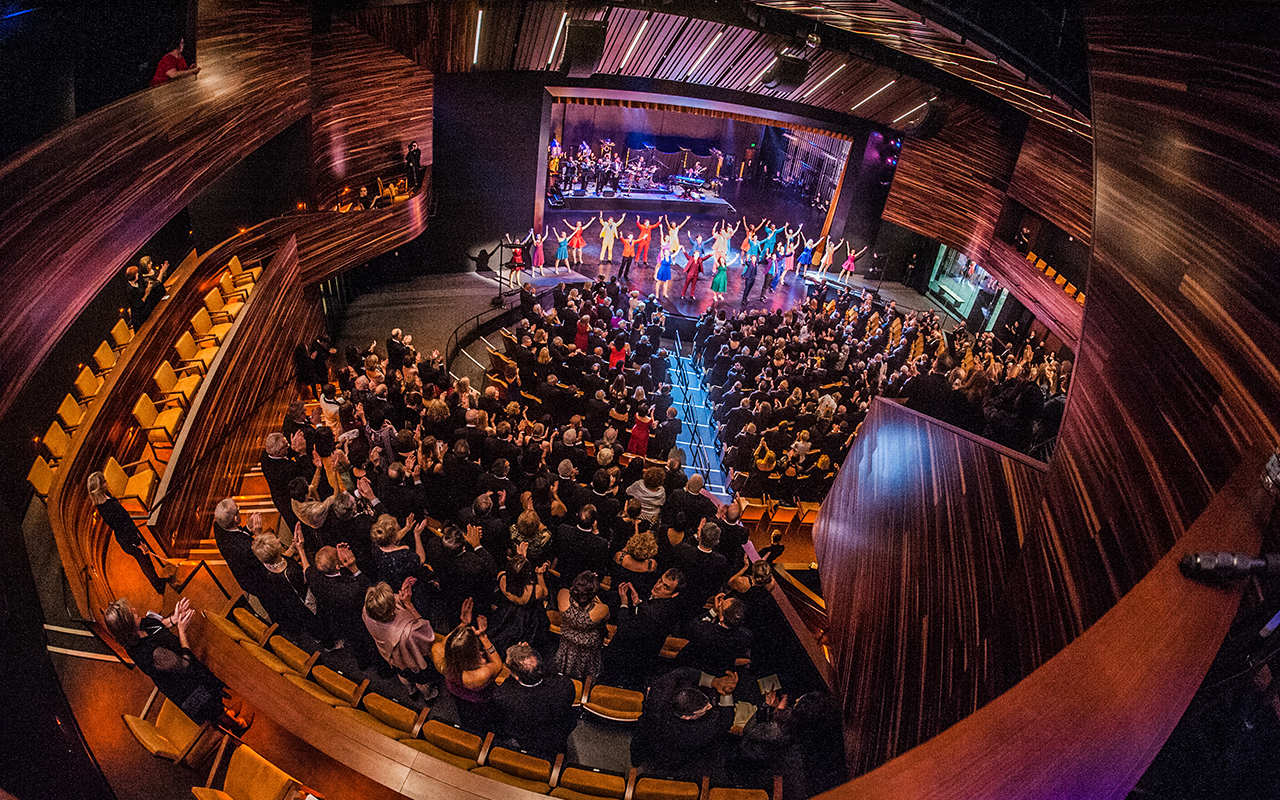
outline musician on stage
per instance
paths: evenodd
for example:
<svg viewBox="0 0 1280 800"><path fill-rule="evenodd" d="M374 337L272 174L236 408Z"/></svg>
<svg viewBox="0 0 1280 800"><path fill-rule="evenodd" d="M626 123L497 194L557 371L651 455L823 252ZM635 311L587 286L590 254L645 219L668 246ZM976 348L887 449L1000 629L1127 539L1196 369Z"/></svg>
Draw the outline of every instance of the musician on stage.
<svg viewBox="0 0 1280 800"><path fill-rule="evenodd" d="M599 263L612 263L612 257L615 240L618 235L620 225L625 222L626 215L615 221L611 216L606 223L601 211L598 216L601 223L601 247Z"/></svg>

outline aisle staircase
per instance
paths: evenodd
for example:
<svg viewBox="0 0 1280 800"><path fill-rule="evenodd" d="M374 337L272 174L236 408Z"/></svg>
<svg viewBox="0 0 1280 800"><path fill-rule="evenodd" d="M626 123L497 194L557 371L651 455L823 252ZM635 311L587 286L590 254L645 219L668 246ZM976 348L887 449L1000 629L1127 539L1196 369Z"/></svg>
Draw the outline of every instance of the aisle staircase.
<svg viewBox="0 0 1280 800"><path fill-rule="evenodd" d="M669 373L684 428L676 443L686 454L686 466L703 475L707 490L721 502L729 502L733 497L727 485L727 478L721 469L720 454L715 442L715 428L711 418L711 408L698 366L692 354L692 344L683 343L677 329L675 336L675 349L671 359Z"/></svg>

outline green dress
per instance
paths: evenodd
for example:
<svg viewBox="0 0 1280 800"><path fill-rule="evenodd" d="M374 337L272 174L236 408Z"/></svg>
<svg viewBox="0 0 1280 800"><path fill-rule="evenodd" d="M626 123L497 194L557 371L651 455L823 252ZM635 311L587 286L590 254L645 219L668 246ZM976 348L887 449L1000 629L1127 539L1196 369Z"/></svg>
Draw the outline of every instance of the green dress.
<svg viewBox="0 0 1280 800"><path fill-rule="evenodd" d="M721 263L718 267L711 284L711 291L718 294L726 292L727 286L727 264Z"/></svg>

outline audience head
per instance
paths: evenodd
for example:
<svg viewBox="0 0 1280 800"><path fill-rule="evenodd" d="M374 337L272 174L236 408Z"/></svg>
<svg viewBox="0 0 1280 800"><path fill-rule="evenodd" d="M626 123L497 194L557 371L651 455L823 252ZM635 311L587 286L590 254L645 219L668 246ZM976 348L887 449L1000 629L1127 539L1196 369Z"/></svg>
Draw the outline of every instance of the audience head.
<svg viewBox="0 0 1280 800"><path fill-rule="evenodd" d="M526 685L534 684L542 679L542 660L537 650L525 643L519 643L509 647L506 654L506 666L517 680Z"/></svg>
<svg viewBox="0 0 1280 800"><path fill-rule="evenodd" d="M718 544L720 539L721 533L719 526L713 523L708 522L700 528L697 537L701 548L705 550L714 550Z"/></svg>
<svg viewBox="0 0 1280 800"><path fill-rule="evenodd" d="M284 548L276 536L270 533L263 533L254 538L251 545L252 552L259 561L267 566L277 565L284 560L283 553Z"/></svg>
<svg viewBox="0 0 1280 800"><path fill-rule="evenodd" d="M687 481L684 489L691 494L699 494L702 490L704 486L704 479L700 473L695 472Z"/></svg>
<svg viewBox="0 0 1280 800"><path fill-rule="evenodd" d="M599 581L595 572L588 570L579 574L574 580L569 588L569 595L572 602L580 608L587 608L592 604L599 590Z"/></svg>
<svg viewBox="0 0 1280 800"><path fill-rule="evenodd" d="M483 646L474 630L466 625L459 625L446 638L444 650L445 676L455 681L460 681L463 672L479 668L485 662Z"/></svg>
<svg viewBox="0 0 1280 800"><path fill-rule="evenodd" d="M104 610L103 624L121 646L128 647L139 640L139 620L127 599L121 598L113 602Z"/></svg>
<svg viewBox="0 0 1280 800"><path fill-rule="evenodd" d="M338 552L335 547L325 545L318 550L314 559L314 566L321 574L331 575L337 572L339 568Z"/></svg>
<svg viewBox="0 0 1280 800"><path fill-rule="evenodd" d="M672 707L674 715L679 719L689 721L699 719L712 709L712 705L706 695L699 688L687 687L678 691L674 697Z"/></svg>
<svg viewBox="0 0 1280 800"><path fill-rule="evenodd" d="M625 547L625 551L633 560L643 563L657 555L658 549L657 541L651 532L641 532L632 535L628 540Z"/></svg>
<svg viewBox="0 0 1280 800"><path fill-rule="evenodd" d="M394 619L396 611L396 594L387 582L380 582L366 590L364 605L365 611L371 619L384 623L389 623Z"/></svg>
<svg viewBox="0 0 1280 800"><path fill-rule="evenodd" d="M310 493L310 487L306 479L301 477L296 477L291 479L288 485L287 490L291 500L295 500L299 502L306 502Z"/></svg>
<svg viewBox="0 0 1280 800"><path fill-rule="evenodd" d="M214 519L216 524L224 530L232 530L239 527L240 519L238 506L233 498L225 498L219 502L215 508Z"/></svg>
<svg viewBox="0 0 1280 800"><path fill-rule="evenodd" d="M651 491L655 491L663 487L666 477L666 472L660 467L650 467L644 470L642 479L645 487Z"/></svg>
<svg viewBox="0 0 1280 800"><path fill-rule="evenodd" d="M370 530L370 538L377 547L391 547L399 541L401 528L397 520L389 514L382 514L375 521Z"/></svg>
<svg viewBox="0 0 1280 800"><path fill-rule="evenodd" d="M687 581L683 572L676 568L666 570L655 584L650 596L655 599L673 598L678 596L684 590Z"/></svg>
<svg viewBox="0 0 1280 800"><path fill-rule="evenodd" d="M105 475L101 471L91 473L87 479L87 489L92 501L96 504L100 504L111 498L107 489Z"/></svg>
<svg viewBox="0 0 1280 800"><path fill-rule="evenodd" d="M264 448L269 457L280 458L286 456L289 450L289 443L282 433L276 432L272 432L265 437L264 442Z"/></svg>

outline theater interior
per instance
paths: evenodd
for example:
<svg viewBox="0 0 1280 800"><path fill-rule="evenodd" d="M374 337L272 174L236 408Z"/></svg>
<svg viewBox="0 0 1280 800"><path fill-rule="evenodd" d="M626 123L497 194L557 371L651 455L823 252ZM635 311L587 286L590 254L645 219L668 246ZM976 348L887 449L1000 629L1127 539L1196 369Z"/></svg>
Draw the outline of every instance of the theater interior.
<svg viewBox="0 0 1280 800"><path fill-rule="evenodd" d="M252 468L296 393L296 348L321 336L386 338L374 301L415 320L420 352L439 349L456 373L485 380L484 347L518 310L518 292L502 293L503 239L617 214L689 215L698 236L722 220L783 218L867 252L846 285L984 331L1023 330L1075 366L1054 446L1030 456L877 397L820 509L787 523L789 584L776 592L797 674L835 698L847 779L822 797L1075 798L1275 797L1280 795L1280 685L1273 680L1280 587L1275 499L1280 488L1280 262L1280 9L1273 3L1122 0L946 3L933 0L624 0L136 0L91 4L0 2L0 272L0 441L7 466L0 478L0 797L180 798L212 781L234 797L283 797L300 786L318 797L621 800L783 800L780 779L768 790L646 780L626 760L627 722L591 720L575 734L576 785L558 760L549 776L503 780L485 745L429 743L423 726L450 727L424 709L397 738L359 720L361 695L316 688L315 659L259 658L273 631L237 625L239 587L209 537L219 497L271 509ZM119 596L168 614L181 595L197 610L190 650L256 712L244 740L202 729L188 752L158 754L123 716L154 717L163 702L103 626L104 610ZM177 565L180 590L153 595L94 508L85 479L102 469L136 505L146 545ZM620 157L626 189L556 175L554 148L599 150L606 140ZM127 269L145 255L172 263L151 317L130 328ZM704 296L662 300L675 350L707 309L740 307ZM588 234L587 261L567 275L531 278L536 292L601 273L597 235ZM196 73L148 86L155 66L179 38ZM269 762L243 787L232 783L240 748ZM759 307L780 310L806 301L801 279ZM419 186L402 180L408 142L421 148ZM648 175L698 173L644 195ZM728 499L728 479L707 462L708 488ZM182 403L169 402L175 382L198 375ZM658 291L646 268L634 287ZM362 211L359 187L378 199Z"/></svg>

